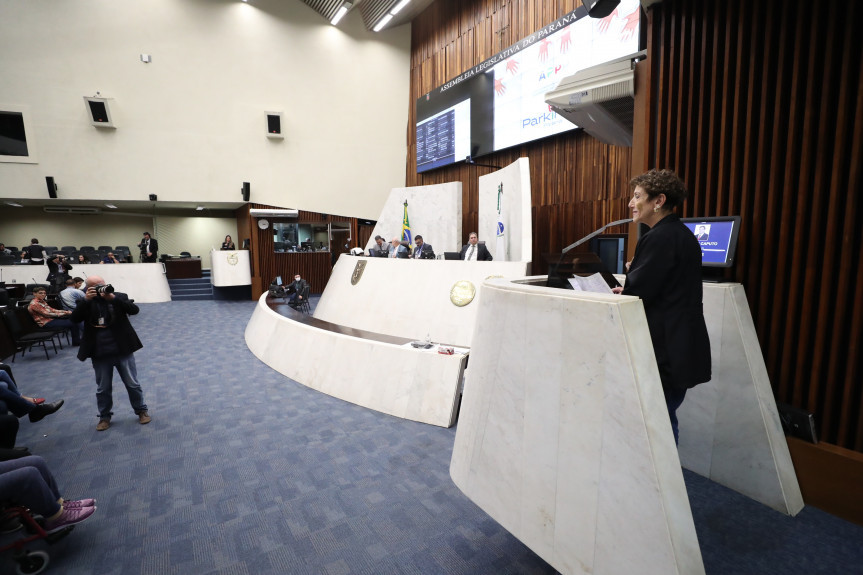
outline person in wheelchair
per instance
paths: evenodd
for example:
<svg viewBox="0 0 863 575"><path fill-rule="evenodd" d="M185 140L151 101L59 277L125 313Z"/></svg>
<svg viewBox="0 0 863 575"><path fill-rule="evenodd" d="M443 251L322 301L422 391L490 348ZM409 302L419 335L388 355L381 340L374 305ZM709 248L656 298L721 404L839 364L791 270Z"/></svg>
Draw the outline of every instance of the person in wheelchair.
<svg viewBox="0 0 863 575"><path fill-rule="evenodd" d="M16 459L0 462L0 500L6 505L20 505L45 518L43 527L46 533L53 533L83 521L90 517L96 510L95 499L63 500L56 482L44 459L38 456L31 455Z"/></svg>
<svg viewBox="0 0 863 575"><path fill-rule="evenodd" d="M290 306L295 307L302 303L304 291L308 286L308 283L302 279L300 274L296 273L293 282L287 286L288 302Z"/></svg>

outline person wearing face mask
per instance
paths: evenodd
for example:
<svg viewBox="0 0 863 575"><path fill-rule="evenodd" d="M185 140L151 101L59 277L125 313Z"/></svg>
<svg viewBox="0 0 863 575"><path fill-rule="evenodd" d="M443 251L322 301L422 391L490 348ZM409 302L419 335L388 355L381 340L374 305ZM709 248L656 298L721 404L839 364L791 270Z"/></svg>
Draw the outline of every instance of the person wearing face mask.
<svg viewBox="0 0 863 575"><path fill-rule="evenodd" d="M288 291L290 294L288 298L289 306L296 307L302 302L304 290L308 287L308 283L302 279L300 273L295 273L294 280L288 287Z"/></svg>
<svg viewBox="0 0 863 575"><path fill-rule="evenodd" d="M642 300L675 440L679 437L676 411L682 403L688 389L711 379L711 356L709 339L703 314L701 269L702 255L699 242L673 210L682 204L687 195L684 183L671 170L652 170L630 180L633 196L629 204L634 223L644 224L650 228L638 241L624 287L613 288L614 293L637 296Z"/></svg>

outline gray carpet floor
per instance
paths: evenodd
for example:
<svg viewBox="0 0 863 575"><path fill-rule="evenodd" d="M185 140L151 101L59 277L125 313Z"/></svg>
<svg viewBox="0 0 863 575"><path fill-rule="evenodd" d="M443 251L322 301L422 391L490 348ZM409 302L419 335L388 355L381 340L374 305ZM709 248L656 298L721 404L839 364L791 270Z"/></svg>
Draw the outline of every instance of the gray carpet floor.
<svg viewBox="0 0 863 575"><path fill-rule="evenodd" d="M241 575L282 574L543 574L555 571L468 500L449 479L448 468L455 431L388 417L307 389L262 364L246 349L243 334L256 302L192 301L142 305L133 322L146 347L136 354L139 376L153 420L149 425L138 425L119 377L115 377L113 426L105 432L96 432L95 385L91 366L76 359L77 348L66 348L48 361L37 352L18 358L13 366L22 393L67 401L58 413L35 424L22 420L18 443L47 459L68 498L97 497L99 511L62 541L45 549L52 555L48 574L210 574ZM684 473L708 574L786 573L863 573L863 528L808 507L796 518L786 517L694 474ZM0 573L12 572L8 554L0 559Z"/></svg>

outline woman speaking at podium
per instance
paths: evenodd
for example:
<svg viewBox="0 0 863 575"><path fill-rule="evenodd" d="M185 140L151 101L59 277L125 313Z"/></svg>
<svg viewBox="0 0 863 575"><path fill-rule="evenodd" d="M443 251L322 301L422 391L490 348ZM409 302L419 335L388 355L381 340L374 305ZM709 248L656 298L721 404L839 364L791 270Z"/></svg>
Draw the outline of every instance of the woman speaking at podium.
<svg viewBox="0 0 863 575"><path fill-rule="evenodd" d="M671 170L652 170L632 179L633 196L629 204L634 222L647 225L651 229L638 240L624 288L615 288L615 292L637 296L642 299L676 443L679 437L676 411L683 402L687 389L711 379L710 345L703 314L701 269L702 251L696 238L673 211L675 207L681 205L688 194L683 183Z"/></svg>

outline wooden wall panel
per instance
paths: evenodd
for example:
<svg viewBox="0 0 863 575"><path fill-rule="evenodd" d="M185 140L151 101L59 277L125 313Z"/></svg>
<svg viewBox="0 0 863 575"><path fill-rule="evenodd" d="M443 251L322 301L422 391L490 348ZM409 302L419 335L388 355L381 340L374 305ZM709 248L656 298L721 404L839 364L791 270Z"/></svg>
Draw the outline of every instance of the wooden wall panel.
<svg viewBox="0 0 863 575"><path fill-rule="evenodd" d="M637 94L636 157L630 149L605 146L582 132L564 134L480 158L478 162L503 166L525 155L531 163L534 274L547 271L541 254L554 252L605 223L628 216L629 178L646 167L674 168L686 182L691 195L681 210L684 216L742 215L737 265L725 276L745 286L777 400L813 411L822 440L863 452L863 363L860 343L863 338L863 227L859 222L863 156L863 44L854 35L854 24L863 18L863 3L835 0L813 3L802 0L750 2L743 0L667 0L651 8L645 26L649 60L638 65L637 84L648 89ZM478 178L492 169L459 164L422 174L415 174L415 101L419 97L580 5L580 0L438 0L413 22L406 186L462 181L464 234L476 228L478 220Z"/></svg>
<svg viewBox="0 0 863 575"><path fill-rule="evenodd" d="M270 229L262 230L257 227L256 220L249 215L249 208L262 209L271 209L275 206L256 204L248 204L237 211L239 231L248 230L251 236L252 298L257 299L266 290L274 277L281 275L284 281L291 281L295 273L299 272L304 279L309 282L313 294L322 293L328 281L336 259L343 251L340 246L330 245L334 252L294 253L275 253L272 224L277 223L302 223L325 224L329 221L349 222L350 226L351 246L357 245L354 240L359 234L359 227L356 218L337 216L300 210L297 218L267 218L271 223Z"/></svg>
<svg viewBox="0 0 863 575"><path fill-rule="evenodd" d="M649 31L650 98L656 102L647 119L649 166L676 168L692 193L683 210L685 216L742 215L737 265L728 277L745 285L777 400L813 411L821 440L854 450L863 451L863 391L860 344L863 334L861 232L857 211L860 207L863 124L863 98L859 87L863 69L863 44L854 35L854 25L863 15L862 4L836 0L813 4L802 0L724 1L668 0L651 9Z"/></svg>
<svg viewBox="0 0 863 575"><path fill-rule="evenodd" d="M458 164L421 174L416 174L415 101L423 95L581 5L580 0L559 0L552 2L540 0L438 0L412 23L411 93L409 97L408 154L406 165L406 186L426 185L457 181L463 184L462 242L478 225L478 177L494 171L489 168ZM532 208L534 216L533 245L534 273L543 273L546 269L542 254L559 251L568 244L610 221L627 217L632 157L631 149L607 146L580 132L561 135L478 158L478 163L505 166L521 157L529 157L533 197Z"/></svg>

